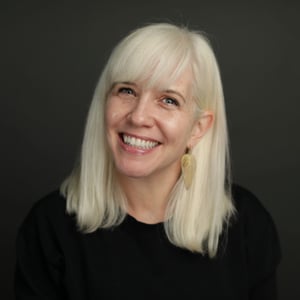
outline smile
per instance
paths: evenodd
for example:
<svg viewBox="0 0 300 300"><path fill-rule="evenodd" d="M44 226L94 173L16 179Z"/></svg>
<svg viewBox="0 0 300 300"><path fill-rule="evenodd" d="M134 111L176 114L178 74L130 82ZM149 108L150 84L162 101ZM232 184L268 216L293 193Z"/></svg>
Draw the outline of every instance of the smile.
<svg viewBox="0 0 300 300"><path fill-rule="evenodd" d="M151 149L155 147L160 143L158 142L147 140L141 139L136 137L130 136L123 134L121 136L124 143L130 146L142 149Z"/></svg>

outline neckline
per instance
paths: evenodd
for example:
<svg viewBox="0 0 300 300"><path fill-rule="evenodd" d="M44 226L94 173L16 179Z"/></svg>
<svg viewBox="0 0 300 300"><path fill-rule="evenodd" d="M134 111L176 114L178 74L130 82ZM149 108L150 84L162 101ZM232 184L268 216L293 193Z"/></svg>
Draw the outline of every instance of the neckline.
<svg viewBox="0 0 300 300"><path fill-rule="evenodd" d="M150 228L154 228L163 226L164 222L150 223L146 223L136 219L136 218L131 215L127 213L126 218L125 217L126 221L127 221L133 224L135 224L141 227Z"/></svg>

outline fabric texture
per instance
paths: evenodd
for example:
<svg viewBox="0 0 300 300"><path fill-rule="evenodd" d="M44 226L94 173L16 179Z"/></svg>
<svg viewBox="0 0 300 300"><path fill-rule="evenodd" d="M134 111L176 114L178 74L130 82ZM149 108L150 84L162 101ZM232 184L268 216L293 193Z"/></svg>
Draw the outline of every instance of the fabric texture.
<svg viewBox="0 0 300 300"><path fill-rule="evenodd" d="M233 186L233 194L237 213L232 219L228 228L221 236L217 257L211 258L176 247L168 241L164 232L163 224L144 224L128 215L121 225L111 229L100 229L93 233L85 234L78 230L75 217L67 214L65 210L66 200L57 190L35 204L21 226L17 239L17 252L15 278L15 289L16 299L62 299L66 300L113 299L173 299L220 299L241 300L276 299L276 269L281 257L280 247L275 226L270 215L253 194L238 186Z"/></svg>

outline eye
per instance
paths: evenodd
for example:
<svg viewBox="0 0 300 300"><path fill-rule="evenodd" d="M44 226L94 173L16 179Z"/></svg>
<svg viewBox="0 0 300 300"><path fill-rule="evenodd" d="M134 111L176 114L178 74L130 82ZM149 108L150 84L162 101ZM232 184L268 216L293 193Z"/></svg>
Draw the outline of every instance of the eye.
<svg viewBox="0 0 300 300"><path fill-rule="evenodd" d="M136 95L135 91L131 88L127 87L121 87L118 89L118 93L120 94L127 95L134 95L134 96Z"/></svg>
<svg viewBox="0 0 300 300"><path fill-rule="evenodd" d="M162 101L163 103L169 106L179 106L179 102L175 99L174 98L166 97L167 98L163 98Z"/></svg>

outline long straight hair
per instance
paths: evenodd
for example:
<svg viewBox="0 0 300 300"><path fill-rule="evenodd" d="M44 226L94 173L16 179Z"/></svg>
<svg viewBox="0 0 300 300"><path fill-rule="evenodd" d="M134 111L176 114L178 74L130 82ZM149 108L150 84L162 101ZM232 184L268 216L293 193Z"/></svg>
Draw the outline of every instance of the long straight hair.
<svg viewBox="0 0 300 300"><path fill-rule="evenodd" d="M170 242L179 247L203 254L207 253L212 257L216 255L220 235L234 211L230 191L230 169L228 149L228 137L223 93L219 70L215 56L209 43L205 36L201 33L171 24L161 23L144 26L134 31L122 40L113 51L103 71L94 93L93 99L88 114L80 158L69 177L61 184L61 192L67 199L67 212L76 214L78 226L83 232L92 232L100 228L105 228L119 225L126 215L126 198L117 180L113 160L109 150L106 138L105 111L107 97L114 83L127 81L131 82L138 81L147 82L148 86L156 86L162 83L172 83L190 66L193 72L192 97L196 104L195 118L199 117L202 111L209 110L214 113L214 124L191 151L197 162L196 172L192 185L187 191L184 186L181 175L170 196L166 213L164 227Z"/></svg>

